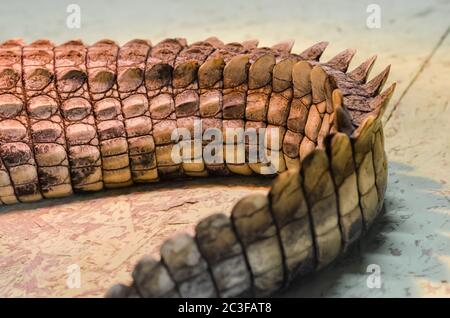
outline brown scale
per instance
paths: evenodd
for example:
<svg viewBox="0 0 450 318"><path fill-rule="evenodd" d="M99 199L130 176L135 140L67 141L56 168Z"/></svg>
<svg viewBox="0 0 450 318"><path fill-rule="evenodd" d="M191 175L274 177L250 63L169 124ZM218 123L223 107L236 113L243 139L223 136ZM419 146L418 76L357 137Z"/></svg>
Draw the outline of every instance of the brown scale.
<svg viewBox="0 0 450 318"><path fill-rule="evenodd" d="M299 72L304 72L309 75L311 79L307 86L309 91L306 95L301 98L298 104L298 112L301 113L301 117L300 121L303 126L300 131L303 135L299 150L300 159L304 158L313 150L318 146L323 148L323 140L329 129L331 121L330 114L332 110L329 105L330 103L326 99L326 94L332 89L328 76L320 66L312 64L309 66L303 63L299 65ZM300 86L302 82L300 78Z"/></svg>
<svg viewBox="0 0 450 318"><path fill-rule="evenodd" d="M224 162L222 162L207 165L208 171L212 174L226 175L231 172L239 174L251 174L251 171L245 162L248 154L248 148L244 141L242 131L237 134L240 134L227 141L227 128L237 128L243 130L245 126L242 114L245 107L245 94L247 87L248 59L245 54L249 53L251 48L256 46L257 42L253 41L249 41L242 43L230 43L225 45L214 37L207 40L215 45L216 49L206 62L199 68L199 79L202 86L209 87L209 89L201 89L200 111L203 118L204 129L213 127L222 130L223 134L222 140L217 140L217 146L214 151L219 152ZM224 148L220 149L220 142L223 142ZM210 148L207 145L205 149Z"/></svg>
<svg viewBox="0 0 450 318"><path fill-rule="evenodd" d="M260 128L275 128L272 126L268 127L267 114L272 88L272 72L279 51L266 48L260 48L254 47L249 53L248 81L248 85L246 95L245 112L246 128L254 128L258 133ZM264 155L271 151L270 145L266 145L267 131L264 136L264 140L259 140L259 133L257 140L247 140L249 151L253 151L253 147L256 145L264 147ZM258 155L258 162L249 164L250 171L262 174L261 167L265 165L266 158L261 158ZM260 145L263 141L266 144Z"/></svg>
<svg viewBox="0 0 450 318"><path fill-rule="evenodd" d="M304 104L308 110L307 116L303 117L301 121L304 121L303 136L300 146L299 151L301 161L305 157L318 146L323 148L323 138L329 130L329 126L331 121L329 113L331 108L327 106L329 104L326 98L326 94L332 87L327 83L329 83L327 74L323 70L322 68L316 65L310 70L311 84L311 94L307 97L312 99L306 101L306 98ZM326 89L324 85L328 85ZM305 65L304 68L308 68Z"/></svg>
<svg viewBox="0 0 450 318"><path fill-rule="evenodd" d="M67 149L69 161L73 190L77 191L97 191L103 189L102 159L100 152L100 147L92 102L88 90L86 62L86 56L87 50L83 43L79 41L70 41L55 48L55 61L56 85L60 99L60 109L63 119L67 144Z"/></svg>
<svg viewBox="0 0 450 318"><path fill-rule="evenodd" d="M283 41L271 47L271 49L266 48L256 49L250 61L254 60L249 71L249 87L246 110L247 127L258 129L261 128L266 128L266 132L264 136L264 156L259 163L249 165L254 172L261 174L263 166L267 168L271 158L278 157L278 170L273 169L273 174L285 171L287 162L292 168L291 159L282 152L283 143L287 130L287 121L293 96L292 81L292 69L295 63L303 57L290 53L294 43L293 41ZM279 137L278 144L271 144L271 129L278 129ZM296 143L295 137L291 131L288 135L288 142ZM293 156L295 159L298 155Z"/></svg>
<svg viewBox="0 0 450 318"><path fill-rule="evenodd" d="M187 45L185 39L166 39L155 45L148 56L146 63L145 80L145 84L149 101L149 108L152 121L153 131L152 130L155 146L155 151L157 166L157 171L159 176L181 175L181 163L173 161L171 154L174 147L177 147L175 142L171 139L172 132L176 131L177 127L175 111L175 103L173 98L172 79L172 74L176 57L181 50Z"/></svg>
<svg viewBox="0 0 450 318"><path fill-rule="evenodd" d="M258 43L257 41L248 41L241 44L237 43L230 43L224 47L224 59L225 65L223 71L222 110L222 116L223 120L222 125L224 149L224 158L227 170L235 174L248 175L252 173L246 160L248 152L243 135L231 137L227 137L226 132L227 128L239 128L242 132L245 128L245 124L244 117L246 101L246 93L248 89L248 77L249 59L248 54L250 50L256 47Z"/></svg>
<svg viewBox="0 0 450 318"><path fill-rule="evenodd" d="M227 168L224 158L224 141L221 135L211 135L211 128L215 128L217 133L223 129L223 98L224 76L224 69L229 61L236 55L245 51L244 47L237 43L224 44L215 37L205 40L213 45L215 50L199 68L198 73L198 78L200 98L199 109L200 115L202 122L202 130L208 134L203 142L203 149L205 153L212 156L211 161L204 158L206 169L210 175L227 175L231 172Z"/></svg>
<svg viewBox="0 0 450 318"><path fill-rule="evenodd" d="M264 138L264 149L266 158L262 161L272 161L267 158L278 157L278 168L273 170L273 174L279 173L287 169L286 163L291 163L288 156L284 155L283 150L283 142L288 132L288 139L292 137L292 133L287 131L287 121L293 96L292 79L292 69L294 65L300 58L298 55L292 54L290 52L294 43L291 41L285 41L274 45L271 49L275 58L275 64L270 63L265 65L260 65L260 71L269 74L266 86L259 95L260 99L259 104L264 106L265 118L264 126L266 127L266 132ZM278 130L279 138L276 145L272 143L271 129ZM260 168L268 165L265 164L252 167L254 171L261 173ZM288 140L292 143L296 140ZM252 67L249 72L252 74ZM266 93L270 93L267 98Z"/></svg>
<svg viewBox="0 0 450 318"><path fill-rule="evenodd" d="M274 67L273 80L273 86L275 93L286 91L292 90L292 97L290 101L286 121L286 131L284 137L282 146L285 162L287 169L298 169L300 165L300 149L304 136L304 130L308 113L311 103L311 79L310 81L311 66L308 60L318 60L326 47L327 42L320 42L294 58L289 57L281 61ZM285 102L281 104L282 115L280 119L284 119L286 115L286 106Z"/></svg>
<svg viewBox="0 0 450 318"><path fill-rule="evenodd" d="M59 98L56 91L56 77L54 73L54 45L50 42L46 40L39 40L23 48L23 63L25 88L27 99L27 112L31 128L31 134L41 190L44 197L49 198L68 196L73 193L71 183L64 125L59 106Z"/></svg>
<svg viewBox="0 0 450 318"><path fill-rule="evenodd" d="M285 161L288 169L298 169L300 165L300 160L305 157L305 147L309 146L308 140L304 141L305 137L305 128L309 110L311 103L311 81L310 76L312 67L308 61L300 61L295 64L292 69L292 76L293 96L286 125L287 130L283 142L283 150L285 157Z"/></svg>
<svg viewBox="0 0 450 318"><path fill-rule="evenodd" d="M122 102L122 111L127 134L128 148L132 177L134 182L153 182L158 180L158 176L155 153L155 145L152 133L152 123L147 95L147 91L144 81L144 77L147 58L151 49L151 45L148 41L140 40L133 40L122 46L119 51L118 56L117 82L119 94Z"/></svg>
<svg viewBox="0 0 450 318"><path fill-rule="evenodd" d="M286 127L291 103L293 97L292 78L292 68L299 59L299 57L290 53L294 42L283 42L273 47L279 52L276 58L276 63L273 68L272 73L272 91L268 107L267 116L267 120L269 124L284 127Z"/></svg>
<svg viewBox="0 0 450 318"><path fill-rule="evenodd" d="M316 80L320 84L320 88L316 88L315 85L312 87L312 91L313 103L317 102L316 107L320 114L322 121L317 137L317 147L321 149L325 149L324 141L326 136L329 135L333 119L332 115L334 111L332 104L331 97L330 97L333 90L335 87L327 74L322 80L321 74L319 74L320 79ZM315 74L313 68L313 77Z"/></svg>
<svg viewBox="0 0 450 318"><path fill-rule="evenodd" d="M329 130L331 119L329 114L325 115L326 112L330 112L330 108L326 109L326 103L318 90L321 90L325 82L321 80L320 82L316 81L316 87L311 86L311 72L328 44L327 42L320 42L298 55L299 61L292 66L293 97L287 121L287 131L283 143L283 147L287 168L298 168L301 160L307 156L318 144L323 147L323 139ZM316 96L316 102L321 105L313 105L313 88ZM313 74L321 73L321 69L317 69ZM322 118L325 117L325 122Z"/></svg>
<svg viewBox="0 0 450 318"><path fill-rule="evenodd" d="M309 210L309 216L311 220L311 226L314 238L316 267L320 269L331 263L340 254L342 246L341 243L342 240L338 215L337 199L329 164L329 159L322 149L315 150L302 161L302 168L303 186Z"/></svg>
<svg viewBox="0 0 450 318"><path fill-rule="evenodd" d="M7 167L4 164L2 159L0 157L0 200L2 204L11 204L16 203L18 202L14 192L13 184L12 186L11 181Z"/></svg>
<svg viewBox="0 0 450 318"><path fill-rule="evenodd" d="M177 124L177 129L184 129L190 132L190 137L180 135L180 140L179 144L181 147L182 168L185 175L192 176L208 176L203 159L203 147L202 136L197 136L194 134L201 134L200 127L194 127L195 122L200 122L200 102L198 73L200 68L206 60L215 50L214 46L210 43L206 41L194 43L184 48L177 56L172 75L172 82L173 94ZM188 149L190 143L190 152ZM208 77L213 74L208 74Z"/></svg>
<svg viewBox="0 0 450 318"><path fill-rule="evenodd" d="M222 138L217 138L214 143L215 147L214 152L220 154L217 159L223 158L223 163L222 161L206 165L209 173L215 175L226 175L231 172L239 174L252 174L245 160L248 156L248 147L244 142L244 136L239 132L240 136L236 136L227 141L226 128L238 128L242 130L246 127L242 114L245 107L245 94L247 90L248 58L247 53L257 45L257 41L248 41L241 44L234 42L225 45L214 37L207 40L215 44L216 50L199 69L200 84L208 88L201 89L200 110L202 118L203 128L215 128L222 131ZM208 151L210 146L206 146L204 151ZM223 149L220 149L220 143L223 143Z"/></svg>
<svg viewBox="0 0 450 318"><path fill-rule="evenodd" d="M138 135L148 134L151 130L151 121L127 120L125 122L122 109L123 105L119 96L116 78L118 53L119 49L116 43L108 40L103 40L88 47L86 64L88 75L88 83L89 91L93 104L94 111L102 160L103 181L106 188L127 186L133 183L131 174L128 145L128 138Z"/></svg>
<svg viewBox="0 0 450 318"><path fill-rule="evenodd" d="M9 132L3 128L4 122L10 118L14 118L16 114L20 113L24 104L22 96L22 87L15 85L21 77L21 43L12 41L8 41L0 46L0 122L0 136L1 148L4 143L8 143L14 139L15 131ZM3 161L3 156L0 152L0 201L4 204L10 204L17 203L18 201L10 175L8 167ZM12 123L16 123L11 121L6 121Z"/></svg>
<svg viewBox="0 0 450 318"><path fill-rule="evenodd" d="M4 176L1 181L2 191L2 201L5 203L26 202L40 200L42 197L40 190L36 163L34 158L33 145L30 132L30 126L26 110L26 99L24 87L24 71L22 65L22 50L23 44L19 41L10 40L4 43L0 47L0 156L2 160L2 167L9 173L9 180ZM42 74L39 70L33 74L25 74L28 78L36 84L36 88L40 89L45 88L40 86L41 80L45 80L47 74ZM14 190L11 192L11 184Z"/></svg>

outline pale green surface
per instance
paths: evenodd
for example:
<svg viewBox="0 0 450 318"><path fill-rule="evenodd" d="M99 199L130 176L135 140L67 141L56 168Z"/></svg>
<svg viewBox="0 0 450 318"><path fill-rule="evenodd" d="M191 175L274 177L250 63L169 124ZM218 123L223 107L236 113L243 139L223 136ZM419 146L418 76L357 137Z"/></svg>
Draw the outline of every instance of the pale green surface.
<svg viewBox="0 0 450 318"><path fill-rule="evenodd" d="M326 40L331 43L324 56L324 61L346 47L358 48L353 67L374 53L380 56L372 74L376 74L388 64L392 64L390 82L395 81L399 84L386 114L389 114L415 75L420 74L401 101L386 127L386 147L389 159L389 181L386 200L386 213L363 244L359 253L355 252L338 264L294 285L283 296L336 296L340 297L391 296L450 296L450 171L449 161L450 151L450 40L448 36L421 72L421 67L449 27L450 1L376 1L382 10L382 29L370 29L366 27L366 6L373 1L200 1L76 1L82 8L82 28L76 31L65 27L66 5L75 1L1 2L0 40L21 36L28 41L44 37L49 38L58 43L75 38L83 38L88 44L102 38L112 38L122 43L133 38L149 38L155 43L165 37L186 37L190 42L214 35L225 41L238 41L250 38L259 38L261 45L270 45L287 38L296 39L295 51L300 51L318 41ZM366 288L366 266L373 263L381 266L383 284L381 289Z"/></svg>

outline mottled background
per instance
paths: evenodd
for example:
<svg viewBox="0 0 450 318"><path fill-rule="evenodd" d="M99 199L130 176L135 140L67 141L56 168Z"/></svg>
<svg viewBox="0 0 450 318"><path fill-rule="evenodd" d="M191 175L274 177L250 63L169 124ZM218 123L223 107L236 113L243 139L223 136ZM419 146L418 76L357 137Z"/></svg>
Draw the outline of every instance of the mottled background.
<svg viewBox="0 0 450 318"><path fill-rule="evenodd" d="M359 50L352 64L356 65L372 54L377 52L378 60L372 74L376 74L388 64L392 64L390 81L397 81L398 87L385 116L386 147L390 163L385 213L359 247L336 264L312 276L295 283L283 296L371 297L423 297L450 296L450 106L450 41L449 30L450 0L356 1L239 1L233 0L167 1L2 1L0 5L0 41L20 37L28 41L46 37L58 43L79 37L88 43L104 38L113 38L122 44L133 38L149 38L155 43L166 37L185 37L191 42L215 35L227 42L259 37L261 45L270 45L287 38L296 40L294 51L299 51L321 40L331 41L323 57L324 61L348 46ZM143 254L157 253L161 241L179 231L192 231L194 224L202 217L220 211L228 213L234 202L247 193L267 191L269 180L231 178L165 183L131 188L38 203L0 208L0 296L34 297L39 296L101 296L113 282L129 282L132 267ZM67 7L71 2L81 6L81 29L66 28ZM377 3L381 9L381 29L371 29L366 26L367 5ZM367 267L372 263L381 267L382 287L373 289L367 287ZM81 288L67 288L68 266L76 263L81 269Z"/></svg>

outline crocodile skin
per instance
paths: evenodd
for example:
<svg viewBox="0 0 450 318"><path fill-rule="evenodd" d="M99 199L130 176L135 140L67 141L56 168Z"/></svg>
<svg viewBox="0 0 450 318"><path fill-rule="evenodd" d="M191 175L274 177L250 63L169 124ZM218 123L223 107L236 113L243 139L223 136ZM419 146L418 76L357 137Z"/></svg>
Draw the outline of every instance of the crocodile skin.
<svg viewBox="0 0 450 318"><path fill-rule="evenodd" d="M268 195L250 195L237 202L229 217L223 214L212 215L197 224L195 238L184 234L169 239L162 244L160 261L146 256L134 267L132 285L115 285L106 295L110 297L210 297L269 296L288 285L293 278L321 269L331 263L365 233L382 209L387 180L387 167L381 117L396 85L380 92L389 72L389 67L367 83L367 77L376 58L370 58L352 71L346 72L355 51L345 50L324 64L318 61L328 43L321 42L298 54L291 53L293 42L282 42L270 48L260 48L257 41L224 44L215 38L190 44L183 39L168 39L154 45L144 40L133 40L120 47L113 41L103 40L89 46L74 40L58 46L42 39L29 45L12 39L0 45L0 203L9 204L70 195L74 192L93 191L176 177L238 174L242 175L261 174L268 164L265 160L251 162L248 155L258 146L263 146L268 153L280 160ZM211 138L218 151L223 153L225 161L215 163L201 154L211 145L194 133L199 119L204 133L209 127L223 131L223 138ZM272 130L266 130L263 140L232 135L227 127L258 131L262 128L279 128L279 143L268 142ZM180 152L181 162L174 161L171 155L174 149L183 149L182 143L190 143L192 152ZM189 138L173 139L184 128L191 133Z"/></svg>

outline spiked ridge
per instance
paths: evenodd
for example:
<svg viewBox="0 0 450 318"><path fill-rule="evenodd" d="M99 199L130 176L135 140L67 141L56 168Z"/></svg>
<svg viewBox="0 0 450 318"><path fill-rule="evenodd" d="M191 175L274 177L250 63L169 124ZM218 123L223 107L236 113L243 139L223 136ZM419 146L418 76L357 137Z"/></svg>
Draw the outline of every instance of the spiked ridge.
<svg viewBox="0 0 450 318"><path fill-rule="evenodd" d="M278 128L280 145L264 142L265 150L280 159L269 194L243 197L231 210L231 217L221 214L212 215L197 224L195 237L181 235L168 240L161 246L161 260L144 257L135 267L131 286L116 285L107 293L107 297L205 297L268 296L287 286L294 277L319 270L332 262L364 234L381 210L387 179L387 167L380 119L395 89L395 84L381 92L389 72L389 67L367 83L367 77L375 61L374 56L346 74L355 50L345 50L324 64L318 61L328 44L321 41L299 54L291 53L294 41L283 41L269 48L259 47L257 40L226 44L214 37L191 44L183 39L167 39L154 45L150 41L135 39L120 47L112 40L103 40L88 46L77 40L56 46L44 39L27 45L20 40L10 40L0 45L0 204L10 204L70 195L74 192L89 191L157 181L161 178L238 174L242 175L261 174L267 164L261 160L255 163L248 160L248 150L258 142L250 140L223 140L224 147L228 141L236 144L234 151L225 153L225 162L206 162L202 156L203 144L194 138L181 141L190 143L201 151L180 154L183 158L200 160L175 162L170 153L180 145L170 137L182 127L192 132L195 120L201 120L203 128L242 128L247 129ZM241 155L245 161L228 160Z"/></svg>
<svg viewBox="0 0 450 318"><path fill-rule="evenodd" d="M367 92L372 97L379 94L379 93L382 89L386 81L390 71L390 65L389 65L379 74L367 83L362 86Z"/></svg>
<svg viewBox="0 0 450 318"><path fill-rule="evenodd" d="M346 72L351 61L356 52L356 50L352 49L346 49L334 57L329 61L324 64L327 65L335 69L344 73Z"/></svg>
<svg viewBox="0 0 450 318"><path fill-rule="evenodd" d="M370 58L357 67L349 73L349 77L354 80L357 84L363 84L365 83L370 72L376 60L377 56L375 55Z"/></svg>

